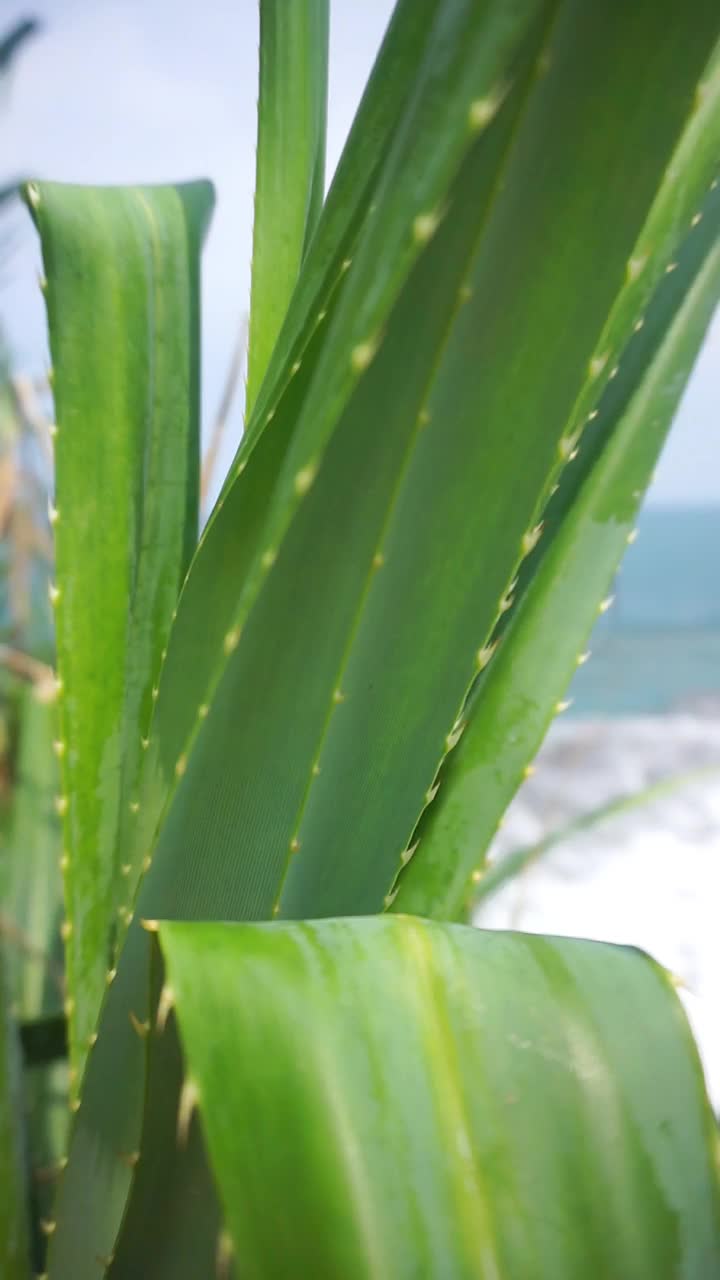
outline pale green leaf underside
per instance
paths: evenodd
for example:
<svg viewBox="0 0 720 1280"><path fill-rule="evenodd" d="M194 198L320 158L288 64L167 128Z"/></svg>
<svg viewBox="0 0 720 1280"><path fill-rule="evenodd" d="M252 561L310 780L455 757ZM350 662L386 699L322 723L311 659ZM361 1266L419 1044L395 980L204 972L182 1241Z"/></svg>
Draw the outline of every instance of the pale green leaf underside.
<svg viewBox="0 0 720 1280"><path fill-rule="evenodd" d="M715 1130L692 1037L669 980L650 959L634 951L573 940L482 932L402 917L285 925L161 924L160 934L186 1058L240 1274L249 1277L385 1280L434 1275L481 1280L572 1280L622 1276L624 1280L705 1280L720 1267L720 1200L714 1154Z"/></svg>
<svg viewBox="0 0 720 1280"><path fill-rule="evenodd" d="M57 807L64 819L64 886L68 929L66 963L71 1059L79 1078L104 993L111 938L121 900L128 829L136 810L138 776L153 703L153 690L179 590L197 538L199 407L199 250L212 199L209 185L105 189L31 183L25 195L41 236L54 375L56 492L53 512L57 581L53 589L59 680L59 746L63 784Z"/></svg>
<svg viewBox="0 0 720 1280"><path fill-rule="evenodd" d="M281 327L305 252L314 232L324 197L329 18L329 0L260 0L260 72L250 320L245 418L249 417Z"/></svg>

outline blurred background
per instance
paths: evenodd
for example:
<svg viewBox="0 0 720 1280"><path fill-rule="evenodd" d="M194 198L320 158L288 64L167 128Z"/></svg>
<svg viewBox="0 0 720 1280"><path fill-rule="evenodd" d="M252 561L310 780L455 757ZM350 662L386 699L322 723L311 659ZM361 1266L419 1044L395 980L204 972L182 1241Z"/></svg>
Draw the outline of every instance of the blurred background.
<svg viewBox="0 0 720 1280"><path fill-rule="evenodd" d="M241 350L249 287L257 62L257 17L255 0L212 0L201 7L190 0L39 0L31 6L4 0L0 31L0 206L0 838L15 841L46 866L49 886L45 914L52 910L57 857L50 713L43 696L54 654L46 590L53 557L47 511L52 465L48 425L52 417L38 247L28 218L10 192L15 180L29 175L92 183L176 180L203 175L215 181L218 203L204 258L204 443L215 464L207 478L207 503L219 487L239 439L242 421ZM720 316L716 314L616 584L614 606L602 617L568 697L573 703L555 723L530 777L508 813L493 850L495 888L477 905L477 924L581 935L641 945L674 972L700 1042L715 1106L720 1106L720 938L716 923L720 884ZM391 0L334 0L331 34L328 171L331 175L392 7ZM59 984L51 948L37 946L38 908L3 878L1 932L36 961L34 989L18 984L15 998L32 1010L58 1002Z"/></svg>

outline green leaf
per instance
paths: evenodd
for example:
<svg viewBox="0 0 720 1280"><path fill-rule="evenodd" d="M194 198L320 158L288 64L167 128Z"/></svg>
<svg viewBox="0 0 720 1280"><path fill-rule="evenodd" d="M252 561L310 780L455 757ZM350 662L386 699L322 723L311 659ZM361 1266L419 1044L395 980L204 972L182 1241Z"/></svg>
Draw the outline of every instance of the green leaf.
<svg viewBox="0 0 720 1280"><path fill-rule="evenodd" d="M717 1136L694 1044L671 983L661 968L637 951L578 941L476 931L403 917L283 925L161 924L160 936L176 1005L187 1068L179 1128L193 1100L199 1109L234 1251L245 1277L384 1277L469 1276L500 1280L543 1275L565 1280L622 1275L625 1280L702 1280L720 1267L720 1201L716 1163Z"/></svg>
<svg viewBox="0 0 720 1280"><path fill-rule="evenodd" d="M619 562L632 538L635 518L720 294L720 189L714 187L677 256L672 273L665 276L625 352L618 376L610 381L581 447L581 456L546 513L546 530L507 628L485 650L482 660L490 662L465 708L466 732L442 773L438 795L415 834L418 853L399 880L393 909L447 919L463 918L482 878L486 852L498 825L558 709L598 616L611 601L607 594Z"/></svg>
<svg viewBox="0 0 720 1280"><path fill-rule="evenodd" d="M136 787L158 671L176 600L197 536L199 356L198 256L212 197L207 183L178 187L100 189L31 183L25 193L40 233L45 271L56 411L56 500L52 516L56 540L57 586L53 589L58 653L62 787L57 806L64 818L64 885L69 934L66 951L70 1051L74 1069L80 1073L105 989L108 951L125 863L122 851L137 801Z"/></svg>
<svg viewBox="0 0 720 1280"><path fill-rule="evenodd" d="M384 340L335 430L324 462L295 456L311 394L339 319L332 317L281 475L296 463L299 509L284 540L274 545L272 512L253 554L264 575L262 587L245 578L247 599L223 637L228 651L216 698L196 694L194 735L178 742L188 668L201 668L183 643L212 610L199 608L200 556L180 607L175 648L171 640L148 760L147 826L142 825L142 846L150 845L158 807L180 779L156 848L158 868L139 901L147 915L261 917L278 907L286 915L377 910L387 894L442 758L463 725L455 722L476 669L476 656L495 625L530 530L564 462L579 403L592 393L597 404L614 366L596 354L612 320L618 347L630 335L646 296L633 286L629 307L627 266L693 106L696 81L705 63L705 40L685 35L682 78L672 42L653 40L654 78L672 77L660 120L656 100L637 101L635 59L646 38L634 10L613 10L612 21L580 4L569 6L550 33L545 75L521 74L486 134L477 141L448 195L448 210L387 324ZM597 183L611 153L619 187ZM343 858L331 857L341 811ZM345 311L352 284L352 269L337 305ZM647 14L664 33L670 14ZM242 476L252 488L253 453ZM461 569L447 574L450 555ZM612 318L622 300L622 323Z"/></svg>
<svg viewBox="0 0 720 1280"><path fill-rule="evenodd" d="M287 471L287 442L312 387L320 375L320 362L334 333L337 306L329 308L327 337L314 316L308 325L318 362L292 361L288 394L269 410L272 430L249 436L249 443L220 502L215 520L206 531L180 605L163 677L145 773L146 785L136 848L144 853L153 843L161 815L168 806L198 732L202 716L218 688L230 656L272 565L278 530L273 525L272 509L281 514L284 527L309 490L319 459L314 457L292 470L289 492L277 499L273 491L278 470ZM487 119L473 126L469 114L471 102L482 101L502 72L503 78L515 69L513 62L537 8L533 0L525 0L511 20L506 7L494 3L478 7L455 3L444 7L424 45L419 46L412 11L409 20L410 52L421 59L418 82L403 109L390 150L394 180L387 179L387 162L363 233L375 233L387 223L382 255L374 261L373 275L385 281L381 310L388 311L427 239L425 224L398 258L394 242L399 238L397 191L405 182L432 205L444 203L463 155L467 153ZM337 293L338 307L352 281L352 268ZM324 243L322 221L313 246ZM420 142L426 143L433 161L429 166ZM327 215L337 215L331 192ZM362 370L355 368L350 381L358 384ZM531 28L532 48L542 33ZM350 367L351 346L341 358ZM373 405L376 430L383 425ZM437 113L438 97L443 101L443 112ZM416 138L414 126L424 126Z"/></svg>
<svg viewBox="0 0 720 1280"><path fill-rule="evenodd" d="M9 1019L5 994L4 957L0 957L0 1189L0 1273L4 1280L28 1280L30 1259L25 1199L26 1191L26 1172L23 1159L21 1121L23 1105L18 1048L14 1027Z"/></svg>
<svg viewBox="0 0 720 1280"><path fill-rule="evenodd" d="M270 423L250 437L189 575L169 645L145 765L132 865L155 852L135 904L136 916L266 916L275 908L294 916L378 910L392 884L442 758L463 726L454 724L476 670L476 654L494 628L528 532L566 460L564 442L584 397L600 397L613 365L598 373L598 347L626 282L627 265L687 119L708 45L720 21L700 0L683 14L668 0L600 11L576 0L535 22L527 9L520 24L507 6L443 5L424 48L421 72L393 133L352 260L322 323L308 325L306 358L274 383ZM134 1151L169 1168L176 1156L141 1136L147 1044L131 1028L153 1014L147 979L147 941L135 921L119 961L90 1063L51 1246L51 1266L81 1279L94 1275L94 1257L112 1251L131 1177L122 1157ZM369 305L383 333L374 358L354 331ZM638 95L638 62L664 94ZM629 307L617 339L620 348L638 316ZM329 398L317 416L309 410L325 384ZM320 372L329 361L338 366L327 384Z"/></svg>
<svg viewBox="0 0 720 1280"><path fill-rule="evenodd" d="M260 70L254 228L246 412L249 417L285 315L305 251L313 235L323 200L324 190L329 20L329 0L260 0Z"/></svg>
<svg viewBox="0 0 720 1280"><path fill-rule="evenodd" d="M325 336L327 321L344 286L348 264L379 178L385 156L413 86L415 71L431 49L435 18L445 0L398 0L330 189L317 232L311 244L250 423L241 443L240 451L200 543L197 557L182 599L156 711L156 724L170 761L185 755L197 729L197 708L204 706L226 663L225 639L233 631L238 591L259 548L261 535L274 485ZM158 797L143 804L143 821L135 848L136 872L155 836L160 815L175 782L171 768L169 779L162 778ZM131 876L126 906L132 902L137 879ZM244 473L253 454L252 478Z"/></svg>

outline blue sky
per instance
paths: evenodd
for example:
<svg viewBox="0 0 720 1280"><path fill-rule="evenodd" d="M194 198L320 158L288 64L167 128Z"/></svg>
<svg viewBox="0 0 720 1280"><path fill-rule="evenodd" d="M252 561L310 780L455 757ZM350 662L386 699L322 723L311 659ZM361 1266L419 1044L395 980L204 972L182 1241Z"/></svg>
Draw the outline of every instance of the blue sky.
<svg viewBox="0 0 720 1280"><path fill-rule="evenodd" d="M18 173L86 182L159 181L207 175L216 185L218 202L204 260L204 421L212 417L248 297L257 81L257 0L128 0L4 0L1 28L31 12L44 19L45 32L23 55L14 74L10 99L3 107L0 179ZM658 470L651 495L653 502L720 502L720 318L717 314ZM391 9L393 0L333 0L328 158L332 172ZM32 231L19 213L14 220L20 243L11 270L0 283L0 312L20 366L32 373L47 366L43 310L37 286L38 254ZM238 410L230 427L236 440L240 427ZM229 439L224 454L229 461L233 440Z"/></svg>

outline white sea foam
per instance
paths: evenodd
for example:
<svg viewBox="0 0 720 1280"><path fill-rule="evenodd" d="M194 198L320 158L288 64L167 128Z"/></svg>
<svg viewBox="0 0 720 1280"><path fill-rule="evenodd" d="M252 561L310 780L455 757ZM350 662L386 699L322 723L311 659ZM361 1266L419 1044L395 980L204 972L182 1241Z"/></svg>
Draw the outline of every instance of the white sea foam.
<svg viewBox="0 0 720 1280"><path fill-rule="evenodd" d="M519 792L492 849L493 858L542 838L556 829L624 793L630 793L685 771L718 765L718 771L582 833L576 833L502 889L477 912L478 926L582 936L637 945L650 952L684 983L681 994L700 1047L715 1109L720 1108L720 936L717 921L720 892L720 715L675 715L556 722L537 760L536 771Z"/></svg>

